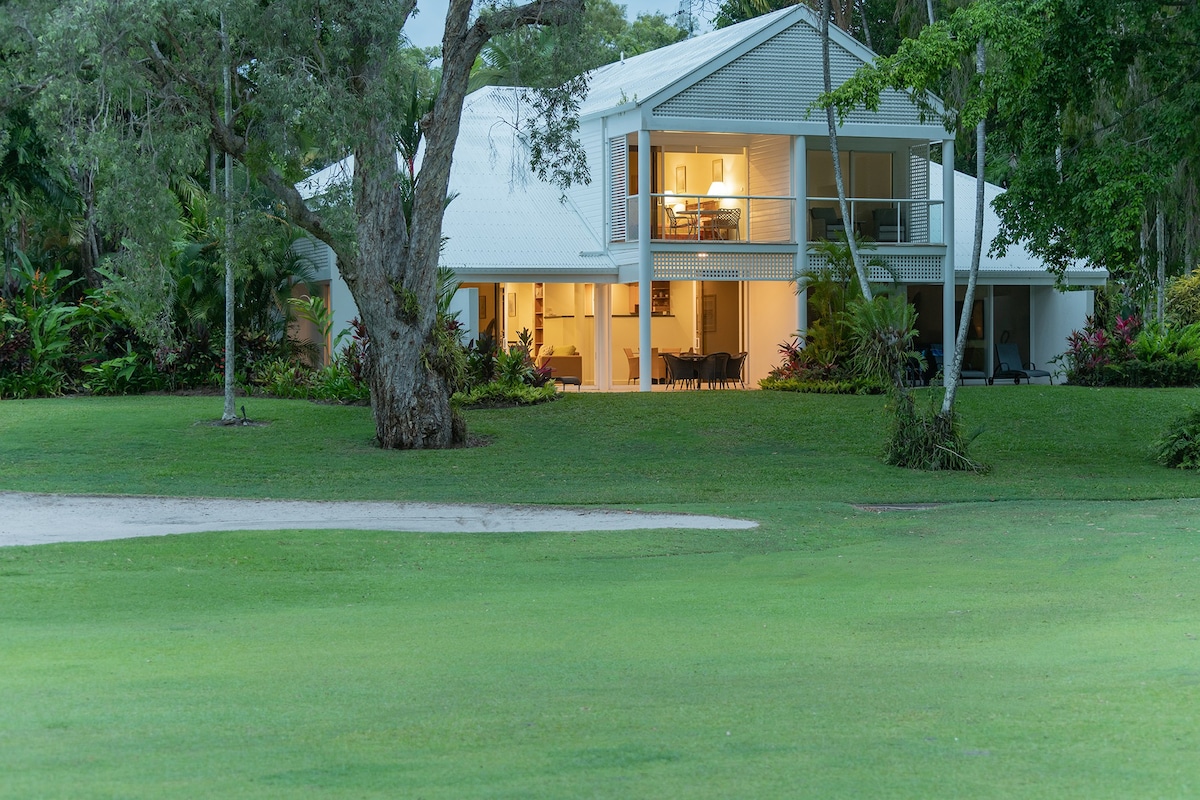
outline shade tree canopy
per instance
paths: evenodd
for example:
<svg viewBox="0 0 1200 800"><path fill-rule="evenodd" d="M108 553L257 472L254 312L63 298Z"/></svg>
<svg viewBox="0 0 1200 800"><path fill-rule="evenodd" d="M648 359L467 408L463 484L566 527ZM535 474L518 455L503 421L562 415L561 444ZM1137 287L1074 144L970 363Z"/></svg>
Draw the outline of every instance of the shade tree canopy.
<svg viewBox="0 0 1200 800"><path fill-rule="evenodd" d="M231 154L295 224L332 248L373 341L369 377L378 441L386 448L446 447L461 433L449 409L450 379L438 370L445 341L436 324L436 271L452 156L471 67L492 37L522 29L570 25L582 17L583 0L537 0L526 4L477 5L470 0L451 0L446 14L438 88L418 122L424 154L405 203L395 143L412 108L406 101L424 63L403 46L403 31L416 0L286 0L267 4L238 0L214 3L177 0L149 3L114 0L49 3L24 0L2 26L0 41L6 42L3 98L32 97L45 130L53 130L64 161L93 176L97 220L108 224L118 239L168 246L169 232L162 222L176 206L164 177L195 172L213 149ZM294 187L308 165L348 155L355 157L350 207L308 202ZM542 156L552 168L558 141L543 142ZM230 77L232 115L225 120L225 76ZM546 105L546 113L570 113L569 102ZM552 173L569 181L569 171Z"/></svg>

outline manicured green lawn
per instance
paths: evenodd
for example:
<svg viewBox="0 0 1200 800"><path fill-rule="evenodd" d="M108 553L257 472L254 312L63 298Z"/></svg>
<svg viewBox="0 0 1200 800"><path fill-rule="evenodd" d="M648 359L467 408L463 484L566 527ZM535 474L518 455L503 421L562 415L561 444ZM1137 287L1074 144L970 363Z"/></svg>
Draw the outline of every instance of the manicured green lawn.
<svg viewBox="0 0 1200 800"><path fill-rule="evenodd" d="M883 398L798 395L769 392L684 392L644 394L570 394L558 403L525 409L467 412L472 432L494 437L492 446L440 452L386 453L373 447L370 410L291 401L245 400L249 416L272 423L266 427L220 428L199 423L220 416L221 399L156 397L6 401L0 405L0 486L11 490L296 498L412 499L539 503L718 506L796 501L879 502L1035 499L1134 499L1199 496L1197 475L1159 468L1148 454L1148 444L1171 417L1200 402L1200 390L1135 390L1026 386L965 387L960 402L969 427L983 427L974 452L994 467L991 475L926 474L887 467L879 460L884 425Z"/></svg>
<svg viewBox="0 0 1200 800"><path fill-rule="evenodd" d="M990 476L927 475L885 468L877 462L881 400L748 393L577 396L545 408L471 413L472 430L495 437L491 446L447 453L384 453L371 449L369 411L308 404L247 400L248 412L273 424L231 431L193 423L219 413L219 399L148 398L0 403L0 487L6 490L593 503L722 512L761 520L756 531L489 535L423 535L345 531L206 534L0 550L0 797L1013 797L1186 797L1200 792L1200 506L1197 476L1160 469L1145 455L1145 441L1200 392L1096 392L1071 388L983 387L963 395L969 420L988 420L976 453L994 466ZM929 502L958 501L932 510L878 514L856 509L850 502Z"/></svg>

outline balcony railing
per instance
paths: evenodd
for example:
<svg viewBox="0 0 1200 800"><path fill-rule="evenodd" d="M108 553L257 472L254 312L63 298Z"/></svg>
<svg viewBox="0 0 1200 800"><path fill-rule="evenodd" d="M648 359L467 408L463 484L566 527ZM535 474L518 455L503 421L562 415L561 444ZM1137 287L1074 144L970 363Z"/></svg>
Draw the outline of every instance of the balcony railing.
<svg viewBox="0 0 1200 800"><path fill-rule="evenodd" d="M676 194L652 194L652 240L658 242L672 241L766 243L794 243L796 239L793 221L797 198L785 196ZM884 244L941 244L941 200L866 197L848 198L850 223L857 236ZM837 197L810 196L805 199L809 242L833 239L846 230ZM626 197L627 242L638 240L638 195Z"/></svg>
<svg viewBox="0 0 1200 800"><path fill-rule="evenodd" d="M871 239L880 243L899 243L920 244L941 243L940 213L942 200L887 198L847 198L851 225L857 236ZM846 230L846 223L842 215L837 197L807 197L809 241L833 239Z"/></svg>

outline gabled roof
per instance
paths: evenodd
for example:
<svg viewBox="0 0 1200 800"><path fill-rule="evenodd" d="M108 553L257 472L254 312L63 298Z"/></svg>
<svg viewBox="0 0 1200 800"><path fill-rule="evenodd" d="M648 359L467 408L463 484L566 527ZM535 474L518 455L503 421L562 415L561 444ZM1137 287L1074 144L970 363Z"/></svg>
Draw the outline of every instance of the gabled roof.
<svg viewBox="0 0 1200 800"><path fill-rule="evenodd" d="M812 9L800 4L602 67L589 73L590 90L580 109L581 118L604 116L636 107L650 108L656 116L770 120L808 122L810 108L822 90L820 19ZM853 111L847 118L847 123L920 126L933 132L942 125L922 120L914 103L905 93L885 90L878 112ZM860 65L871 63L877 55L837 26L829 26L831 78L835 87L849 78ZM940 101L932 95L926 96L933 109L941 109Z"/></svg>
<svg viewBox="0 0 1200 800"><path fill-rule="evenodd" d="M1046 283L1053 283L1053 278L1046 269L1044 262L1031 253L1021 244L1010 246L1005 254L996 257L989 254L992 241L999 235L1000 225L999 218L992 205L995 198L1004 192L1004 188L985 182L985 207L982 249L980 264L980 277L994 281L1008 276L1038 279ZM955 267L957 273L967 273L971 264L975 230L976 178L956 170L954 187L955 201ZM1108 271L1079 262L1068 270L1068 283L1079 285L1099 285L1107 281ZM930 199L943 200L942 165L930 161Z"/></svg>
<svg viewBox="0 0 1200 800"><path fill-rule="evenodd" d="M695 73L733 48L783 19L787 19L785 26L792 23L802 7L796 6L774 12L725 28L597 68L589 74L589 92L580 109L580 117L606 112L629 103L642 103L680 79Z"/></svg>

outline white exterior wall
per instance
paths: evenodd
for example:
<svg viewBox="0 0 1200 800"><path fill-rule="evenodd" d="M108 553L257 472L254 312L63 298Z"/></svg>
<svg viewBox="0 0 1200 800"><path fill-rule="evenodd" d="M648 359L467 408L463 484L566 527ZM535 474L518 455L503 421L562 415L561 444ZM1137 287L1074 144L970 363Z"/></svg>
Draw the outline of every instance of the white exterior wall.
<svg viewBox="0 0 1200 800"><path fill-rule="evenodd" d="M747 386L756 388L758 384L780 362L779 345L793 338L796 332L795 323L797 301L794 284L770 281L752 281L747 283L749 318L746 325L747 337L746 347L748 354L745 374Z"/></svg>
<svg viewBox="0 0 1200 800"><path fill-rule="evenodd" d="M1061 292L1050 286L1033 286L1030 295L1032 340L1029 358L1039 368L1053 373L1055 382L1061 382L1065 377L1062 365L1051 361L1066 350L1066 339L1073 330L1082 329L1088 315L1094 312L1094 295L1092 290Z"/></svg>
<svg viewBox="0 0 1200 800"><path fill-rule="evenodd" d="M748 160L749 177L747 195L791 196L790 138L782 136L754 136L749 147ZM792 209L789 203L781 201L751 201L745 224L749 237L761 241L783 241L796 240L792 232Z"/></svg>
<svg viewBox="0 0 1200 800"><path fill-rule="evenodd" d="M463 343L478 339L479 293L478 288L461 288L455 294L451 300L449 311L452 316L457 313L457 319L462 325L461 331Z"/></svg>
<svg viewBox="0 0 1200 800"><path fill-rule="evenodd" d="M307 236L293 243L292 248L297 255L306 260L312 265L315 281L320 282L328 282L330 287L330 311L333 317L332 338L336 339L341 331L350 328L351 320L358 316L358 310L348 287L336 267L336 256L330 247L324 243Z"/></svg>
<svg viewBox="0 0 1200 800"><path fill-rule="evenodd" d="M605 230L604 183L610 171L610 166L605 149L600 120L592 120L580 125L580 141L585 150L588 167L592 177L591 184L575 183L567 190L567 195L579 212L586 225L590 228L597 241L605 241L606 234Z"/></svg>

